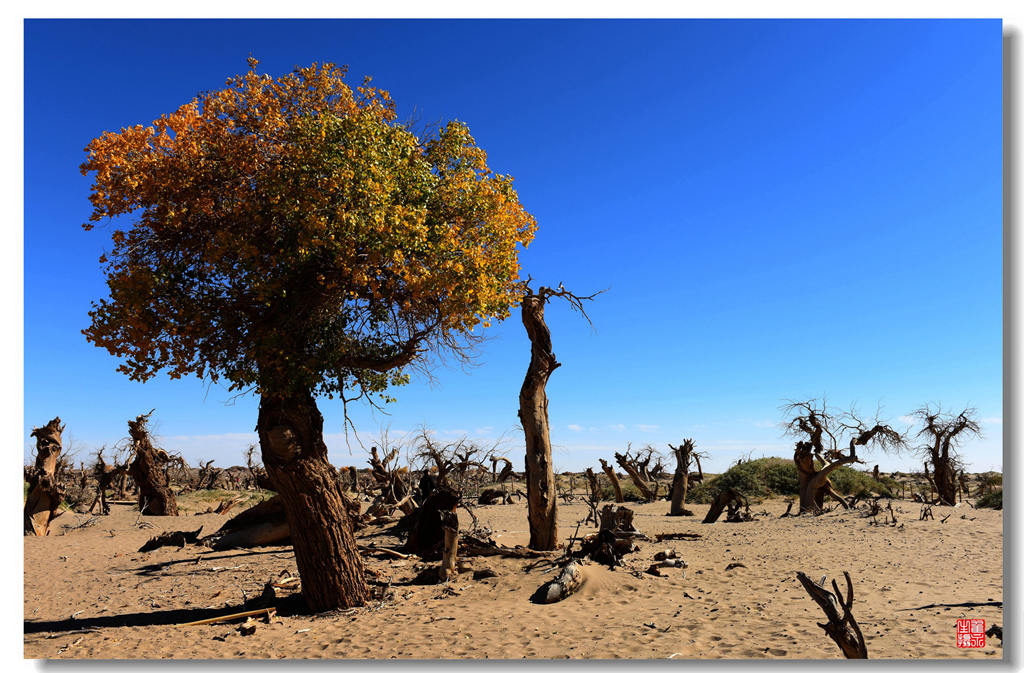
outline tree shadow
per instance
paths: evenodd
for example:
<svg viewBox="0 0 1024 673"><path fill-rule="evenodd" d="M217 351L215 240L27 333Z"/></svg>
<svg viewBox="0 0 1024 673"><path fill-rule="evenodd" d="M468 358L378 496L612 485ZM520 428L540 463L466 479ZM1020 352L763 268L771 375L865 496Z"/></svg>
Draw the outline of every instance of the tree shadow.
<svg viewBox="0 0 1024 673"><path fill-rule="evenodd" d="M147 576L151 576L169 567L184 564L196 564L200 561L207 560L217 560L256 555L288 553L292 551L291 547L276 547L265 550L257 551L244 551L237 553L214 556L203 554L195 558L181 559L161 562L140 566L135 570L136 574ZM220 554L221 552L213 551L212 554Z"/></svg>
<svg viewBox="0 0 1024 673"><path fill-rule="evenodd" d="M135 626L158 626L182 624L200 620L228 615L250 609L258 609L251 604L218 608L177 609L154 612L139 612L80 619L71 618L57 621L24 621L24 634L92 630L104 628L115 628ZM300 594L277 599L271 607L276 608L278 616L289 617L311 614Z"/></svg>

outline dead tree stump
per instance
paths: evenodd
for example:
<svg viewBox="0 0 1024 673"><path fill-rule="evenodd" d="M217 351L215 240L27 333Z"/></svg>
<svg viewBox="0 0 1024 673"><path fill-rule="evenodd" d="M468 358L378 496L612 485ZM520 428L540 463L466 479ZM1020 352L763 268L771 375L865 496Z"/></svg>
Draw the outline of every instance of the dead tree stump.
<svg viewBox="0 0 1024 673"><path fill-rule="evenodd" d="M459 524L457 513L450 511L442 511L440 515L444 538L442 564L440 570L440 581L447 581L457 576L457 559Z"/></svg>
<svg viewBox="0 0 1024 673"><path fill-rule="evenodd" d="M832 582L833 592L831 593L821 585L815 583L802 572L797 572L797 578L810 596L824 612L828 623L817 623L837 644L847 659L868 659L866 644L862 633L852 614L853 596L852 582L849 573L844 571L847 587L847 597L843 597L834 579ZM837 605L844 611L841 617L838 611Z"/></svg>
<svg viewBox="0 0 1024 673"><path fill-rule="evenodd" d="M62 448L62 433L65 428L58 416L44 426L32 429L31 436L36 438L36 449L35 464L25 470L28 483L28 492L24 507L24 534L29 535L45 536L49 534L50 524L60 513L59 509L66 491L57 477L56 470Z"/></svg>
<svg viewBox="0 0 1024 673"><path fill-rule="evenodd" d="M728 505L730 510L726 520L731 522L744 520L739 513L739 507L744 507L749 515L749 505L747 499L739 491L734 488L728 488L719 493L708 512L702 523L715 523L723 511Z"/></svg>
<svg viewBox="0 0 1024 673"><path fill-rule="evenodd" d="M689 469L695 446L693 439L685 439L677 448L669 443L669 447L676 459L676 469L674 474L671 493L670 516L692 516L693 512L685 508L685 503L689 482Z"/></svg>

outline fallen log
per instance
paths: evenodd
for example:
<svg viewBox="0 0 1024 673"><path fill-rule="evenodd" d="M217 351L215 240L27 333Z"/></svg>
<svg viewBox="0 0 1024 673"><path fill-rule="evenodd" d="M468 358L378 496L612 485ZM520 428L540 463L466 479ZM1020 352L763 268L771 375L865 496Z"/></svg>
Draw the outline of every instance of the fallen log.
<svg viewBox="0 0 1024 673"><path fill-rule="evenodd" d="M196 530L191 532L185 531L173 531L164 533L156 536L147 541L138 551L141 552L148 552L164 546L176 546L183 549L187 544L199 544L198 537L202 530L203 526L201 526Z"/></svg>
<svg viewBox="0 0 1024 673"><path fill-rule="evenodd" d="M702 523L715 523L723 511L728 506L729 510L726 520L730 522L749 520L753 519L749 513L749 505L744 495L734 488L728 488L719 493L708 512ZM740 507L745 508L745 515L739 512Z"/></svg>
<svg viewBox="0 0 1024 673"><path fill-rule="evenodd" d="M585 582L585 577L579 564L574 561L565 566L557 578L541 586L530 599L535 603L549 604L563 600L580 589Z"/></svg>

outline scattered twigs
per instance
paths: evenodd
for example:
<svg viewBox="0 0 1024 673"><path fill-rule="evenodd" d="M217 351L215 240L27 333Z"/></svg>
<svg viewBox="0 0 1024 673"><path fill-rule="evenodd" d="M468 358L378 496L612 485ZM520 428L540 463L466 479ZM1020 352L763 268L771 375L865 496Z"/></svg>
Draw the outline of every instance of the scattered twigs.
<svg viewBox="0 0 1024 673"><path fill-rule="evenodd" d="M660 533L655 535L655 540L659 542L666 540L689 539L698 539L702 537L702 535L698 533L680 532L674 532L670 533Z"/></svg>
<svg viewBox="0 0 1024 673"><path fill-rule="evenodd" d="M844 571L847 587L847 596L843 597L835 580L831 581L833 589L831 593L824 587L824 577L820 584L815 583L802 572L797 572L797 577L804 588L822 610L829 621L825 624L817 623L837 644L847 659L868 659L865 640L861 631L852 614L853 588L849 573ZM842 608L842 616L838 613L837 606Z"/></svg>

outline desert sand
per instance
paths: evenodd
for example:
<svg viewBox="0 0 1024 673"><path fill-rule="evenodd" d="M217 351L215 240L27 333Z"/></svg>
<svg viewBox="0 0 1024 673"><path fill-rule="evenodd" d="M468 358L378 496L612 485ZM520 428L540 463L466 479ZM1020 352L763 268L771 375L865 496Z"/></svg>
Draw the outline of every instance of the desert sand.
<svg viewBox="0 0 1024 673"><path fill-rule="evenodd" d="M369 574L391 587L365 607L319 615L282 613L243 636L237 622L198 626L179 625L210 616L209 608L242 610L245 600L259 596L267 580L297 575L292 549L286 546L216 552L196 546L135 552L151 536L168 530L216 530L228 517L214 514L141 518L133 507L121 504L89 526L61 534L62 528L87 522L89 515L64 513L50 538L24 537L25 656L29 658L410 658L551 659L574 658L842 658L839 649L817 625L824 616L796 580L795 572L842 581L842 571L851 573L855 595L853 612L863 630L870 659L1002 658L1001 642L992 636L983 649L957 649L955 641L956 618L979 618L1002 626L1002 512L964 506L934 508L935 520L919 521L920 504L895 500L898 526L873 525L862 511L835 511L815 517L778 518L786 503L776 498L751 508L770 513L752 522L701 524L707 505L690 505L695 517L667 517L668 503L628 504L637 513L633 523L642 533L695 532L700 539L645 542L615 571L590 563L584 589L561 602L543 606L528 599L552 574L549 563L497 557L460 559L463 571L449 584L415 584L416 574L437 564L364 555ZM509 546L528 542L526 504L479 506L475 512L497 542ZM674 548L689 567L664 570L664 578L644 574L656 551ZM560 539L569 538L587 511L583 504L559 505ZM359 531L359 544L398 547L401 541L380 527ZM473 570L494 570L498 576L473 580ZM471 518L460 508L461 525L468 526ZM965 602L989 604L975 607L953 606ZM297 596L281 604L300 606ZM581 526L580 535L596 529Z"/></svg>

